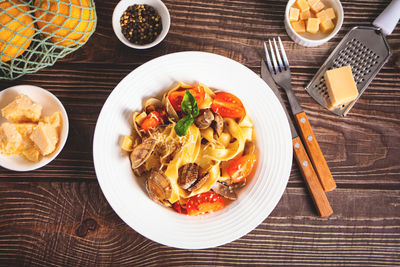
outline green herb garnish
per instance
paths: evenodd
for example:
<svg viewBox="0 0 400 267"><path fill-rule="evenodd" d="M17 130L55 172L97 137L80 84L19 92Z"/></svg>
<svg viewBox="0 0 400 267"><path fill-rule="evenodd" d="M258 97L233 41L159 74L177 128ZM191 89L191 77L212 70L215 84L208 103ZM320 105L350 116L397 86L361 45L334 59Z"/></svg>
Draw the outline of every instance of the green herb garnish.
<svg viewBox="0 0 400 267"><path fill-rule="evenodd" d="M183 98L181 103L181 107L182 111L186 116L178 121L174 128L178 136L185 136L187 133L188 128L194 123L194 118L196 118L199 114L199 110L196 99L194 97L190 92L191 91L187 90Z"/></svg>

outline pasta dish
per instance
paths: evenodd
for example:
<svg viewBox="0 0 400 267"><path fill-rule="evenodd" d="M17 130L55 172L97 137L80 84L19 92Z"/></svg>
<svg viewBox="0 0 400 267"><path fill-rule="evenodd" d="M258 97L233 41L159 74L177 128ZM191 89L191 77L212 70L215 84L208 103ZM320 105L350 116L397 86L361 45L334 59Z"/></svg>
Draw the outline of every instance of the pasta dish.
<svg viewBox="0 0 400 267"><path fill-rule="evenodd" d="M235 200L237 196L236 191L246 184L246 180L251 173L256 161L255 137L253 125L240 99L230 93L212 90L203 84L193 85L179 83L174 88L165 93L161 99L151 98L146 101L142 112L133 112L133 126L132 135L122 137L121 148L130 153L131 166L135 175L145 177L146 188L150 198L183 214L195 215L221 210L229 200Z"/></svg>

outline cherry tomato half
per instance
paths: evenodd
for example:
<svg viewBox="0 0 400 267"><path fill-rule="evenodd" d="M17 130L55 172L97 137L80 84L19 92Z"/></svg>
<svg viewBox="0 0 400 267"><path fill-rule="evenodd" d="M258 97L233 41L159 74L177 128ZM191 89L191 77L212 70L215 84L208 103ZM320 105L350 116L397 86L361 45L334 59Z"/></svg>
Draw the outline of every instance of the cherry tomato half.
<svg viewBox="0 0 400 267"><path fill-rule="evenodd" d="M246 178L251 172L253 168L256 161L256 157L255 154L249 154L244 156L237 158L231 162L227 169L228 174L231 178L232 182L235 183L239 182Z"/></svg>
<svg viewBox="0 0 400 267"><path fill-rule="evenodd" d="M199 107L204 101L205 97L205 93L204 88L200 86L189 89L181 89L174 91L173 92L169 94L168 98L170 102L175 110L176 111L181 111L181 104L186 91L189 90L196 100Z"/></svg>
<svg viewBox="0 0 400 267"><path fill-rule="evenodd" d="M224 92L219 92L221 93L217 93L215 97L211 106L212 110L217 113L219 113L222 117L233 118L241 118L245 116L245 109L242 103L239 98L238 98L234 95L230 93Z"/></svg>
<svg viewBox="0 0 400 267"><path fill-rule="evenodd" d="M195 216L200 214L207 213L220 210L224 208L225 204L222 197L215 193L210 191L209 191L194 196L189 199L186 205L187 214L191 216Z"/></svg>
<svg viewBox="0 0 400 267"><path fill-rule="evenodd" d="M159 112L155 111L151 111L143 121L140 126L145 131L155 127L161 123L162 122L162 118Z"/></svg>
<svg viewBox="0 0 400 267"><path fill-rule="evenodd" d="M173 209L177 212L181 214L187 214L187 210L183 207L181 205L178 200L177 202L175 202L172 206Z"/></svg>

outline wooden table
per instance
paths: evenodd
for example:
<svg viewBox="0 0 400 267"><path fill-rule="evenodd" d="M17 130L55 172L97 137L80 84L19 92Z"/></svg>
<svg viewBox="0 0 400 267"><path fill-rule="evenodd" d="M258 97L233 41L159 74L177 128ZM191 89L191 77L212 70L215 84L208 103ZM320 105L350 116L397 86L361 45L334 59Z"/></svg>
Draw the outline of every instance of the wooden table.
<svg viewBox="0 0 400 267"><path fill-rule="evenodd" d="M286 1L238 0L166 0L172 19L169 34L161 44L149 50L134 50L125 46L115 37L111 25L112 12L118 1L97 0L96 4L98 19L96 32L85 46L52 66L14 81L1 81L0 89L19 84L32 84L48 89L62 101L69 115L70 131L67 143L60 155L50 164L36 171L20 173L0 169L0 264L5 265L71 266L86 265L94 266L113 265L117 266L198 265L323 265L400 265L400 26L388 38L393 55L346 118L337 117L321 107L305 92L304 87L347 31L355 25L369 25L390 1L343 1L345 16L344 24L338 35L328 43L316 48L305 48L292 42L284 30L283 17ZM172 52L194 50L216 53L236 60L259 74L263 39L278 35L282 37L292 68L294 90L308 116L339 188L327 194L335 213L327 219L320 219L317 215L298 168L294 162L286 191L272 214L260 225L247 235L231 243L217 248L201 250L180 250L157 244L138 234L120 219L107 202L97 182L92 159L92 140L96 121L102 106L113 89L129 72L149 60ZM94 230L86 229L91 222Z"/></svg>

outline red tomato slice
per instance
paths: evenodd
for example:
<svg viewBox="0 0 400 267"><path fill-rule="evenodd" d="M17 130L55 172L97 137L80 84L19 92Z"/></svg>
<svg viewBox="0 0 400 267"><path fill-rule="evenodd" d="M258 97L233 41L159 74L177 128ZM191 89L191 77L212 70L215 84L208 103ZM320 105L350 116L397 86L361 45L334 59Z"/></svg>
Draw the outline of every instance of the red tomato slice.
<svg viewBox="0 0 400 267"><path fill-rule="evenodd" d="M187 213L191 216L195 216L200 214L212 212L220 210L224 208L225 204L222 197L215 193L210 191L209 191L194 196L189 199L186 205Z"/></svg>
<svg viewBox="0 0 400 267"><path fill-rule="evenodd" d="M158 125L162 122L162 119L160 113L156 111L151 111L153 112L150 112L140 125L143 130L148 130Z"/></svg>
<svg viewBox="0 0 400 267"><path fill-rule="evenodd" d="M221 93L217 93L215 97L211 106L211 107L214 112L219 113L222 117L235 118L241 118L245 116L245 109L242 103L239 98L238 98L234 95L230 93L224 92L219 92Z"/></svg>
<svg viewBox="0 0 400 267"><path fill-rule="evenodd" d="M227 169L227 173L231 178L232 182L235 183L239 182L246 178L251 172L253 168L256 161L256 156L253 154L249 154L244 156L237 158L231 162Z"/></svg>
<svg viewBox="0 0 400 267"><path fill-rule="evenodd" d="M172 206L172 208L177 212L181 214L187 214L187 210L180 205L179 201L175 202Z"/></svg>
<svg viewBox="0 0 400 267"><path fill-rule="evenodd" d="M190 89L181 89L174 91L173 92L169 94L168 98L173 107L176 111L181 111L181 104L186 91L189 90L196 100L199 107L204 102L205 96L205 92L203 88L203 87L198 86Z"/></svg>

